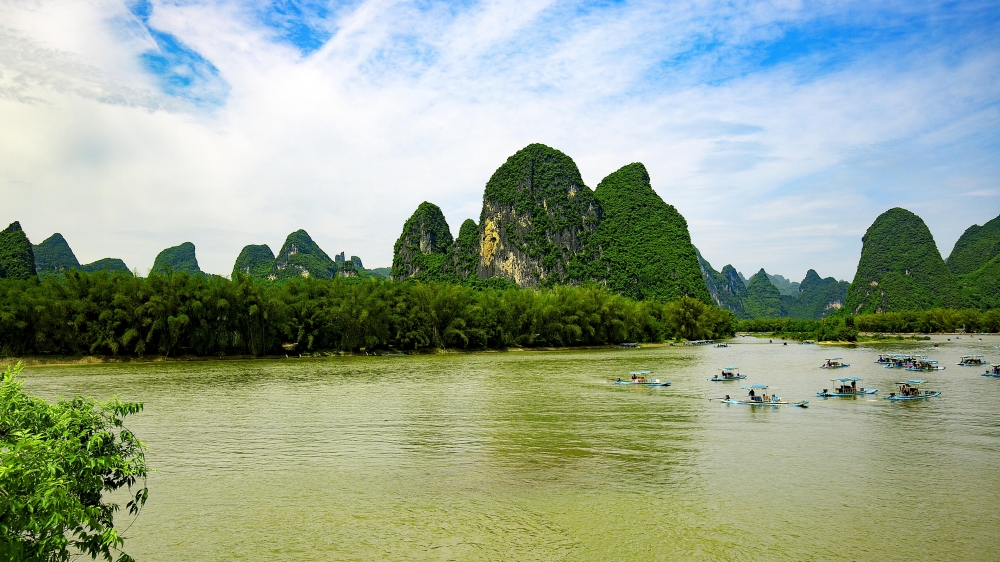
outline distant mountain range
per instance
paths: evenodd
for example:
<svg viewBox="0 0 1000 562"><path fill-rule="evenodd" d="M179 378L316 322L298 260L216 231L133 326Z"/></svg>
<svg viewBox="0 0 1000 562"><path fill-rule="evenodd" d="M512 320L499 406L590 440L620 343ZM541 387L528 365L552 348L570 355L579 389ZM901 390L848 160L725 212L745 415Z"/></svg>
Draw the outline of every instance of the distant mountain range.
<svg viewBox="0 0 1000 562"><path fill-rule="evenodd" d="M780 317L818 319L840 312L861 313L924 310L937 307L1000 308L1000 217L968 228L944 261L929 230L920 217L902 208L892 208L878 217L866 232L854 282L823 278L811 268L800 283L761 269L748 279L729 264L717 272L692 244L685 219L652 189L648 172L641 163L630 163L603 179L594 190L585 185L573 160L564 153L542 144L532 144L512 155L496 171L485 186L479 223L466 219L455 239L439 206L424 201L406 222L396 243L392 267L368 270L357 256L327 255L303 229L290 233L276 256L267 245L246 245L237 257L232 274L273 281L303 277L375 277L450 282L479 287L549 287L562 284L595 283L634 299L672 299L686 295L731 311L739 318ZM0 233L0 278L61 277L67 270L130 272L122 261L111 257L81 266L64 237L58 233L33 246L16 221ZM193 243L186 242L159 252L152 269L202 275Z"/></svg>

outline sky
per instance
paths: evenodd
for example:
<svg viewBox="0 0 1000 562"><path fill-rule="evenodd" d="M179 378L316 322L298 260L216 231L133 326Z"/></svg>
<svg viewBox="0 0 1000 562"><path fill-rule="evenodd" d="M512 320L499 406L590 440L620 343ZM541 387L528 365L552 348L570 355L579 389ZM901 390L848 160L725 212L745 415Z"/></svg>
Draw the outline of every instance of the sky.
<svg viewBox="0 0 1000 562"><path fill-rule="evenodd" d="M658 2L463 1L171 0L0 0L0 228L17 219L34 244L60 231L83 263L116 256L144 275L161 249L191 240L203 271L228 275L243 245L267 243L277 254L287 233L304 228L326 252L360 256L366 267L387 266L404 221L425 200L440 205L455 235L465 218L478 220L485 183L506 158L530 143L542 142L573 157L588 187L630 162L645 163L655 190L687 219L694 244L717 270L729 262L748 276L761 269L799 281L811 267L824 277L853 280L865 230L881 212L899 205L923 217L945 258L964 229L1000 215L1000 3L993 1L692 1Z"/></svg>

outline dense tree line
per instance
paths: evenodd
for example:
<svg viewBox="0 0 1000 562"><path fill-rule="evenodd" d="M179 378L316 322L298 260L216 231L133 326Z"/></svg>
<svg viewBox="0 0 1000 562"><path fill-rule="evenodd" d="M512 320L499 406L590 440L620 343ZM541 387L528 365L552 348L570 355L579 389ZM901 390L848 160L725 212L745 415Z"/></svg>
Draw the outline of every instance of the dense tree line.
<svg viewBox="0 0 1000 562"><path fill-rule="evenodd" d="M242 274L233 279L174 272L140 278L120 273L68 271L62 279L0 280L0 353L7 356L96 354L109 356L252 355L280 354L291 348L296 352L406 350L442 348L497 349L513 346L556 346L597 345L629 341L650 342L677 338L700 339L733 334L736 322L734 315L687 297L670 302L629 300L597 286L533 289L478 290L449 283L394 282L371 278L297 279L276 283L263 282Z"/></svg>
<svg viewBox="0 0 1000 562"><path fill-rule="evenodd" d="M945 332L994 333L1000 332L1000 309L992 309L984 312L973 309L951 309L938 308L924 311L909 311L836 316L821 320L803 320L784 318L763 318L739 321L736 331L780 334L801 339L813 339L817 341L855 341L859 332L878 334L899 333L920 333L924 334Z"/></svg>

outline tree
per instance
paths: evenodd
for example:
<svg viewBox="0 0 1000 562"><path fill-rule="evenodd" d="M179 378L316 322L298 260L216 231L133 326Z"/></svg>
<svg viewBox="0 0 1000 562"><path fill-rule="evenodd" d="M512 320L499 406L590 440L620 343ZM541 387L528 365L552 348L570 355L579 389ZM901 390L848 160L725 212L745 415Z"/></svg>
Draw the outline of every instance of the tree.
<svg viewBox="0 0 1000 562"><path fill-rule="evenodd" d="M137 515L147 500L145 446L123 425L124 417L142 411L142 404L123 402L117 399L101 402L80 398L53 404L23 393L19 364L0 373L0 558L6 560L67 561L75 551L106 560L131 561L131 557L121 551L125 539L114 526L114 515L121 506L106 499L106 494L125 488L131 497L125 507L131 515Z"/></svg>

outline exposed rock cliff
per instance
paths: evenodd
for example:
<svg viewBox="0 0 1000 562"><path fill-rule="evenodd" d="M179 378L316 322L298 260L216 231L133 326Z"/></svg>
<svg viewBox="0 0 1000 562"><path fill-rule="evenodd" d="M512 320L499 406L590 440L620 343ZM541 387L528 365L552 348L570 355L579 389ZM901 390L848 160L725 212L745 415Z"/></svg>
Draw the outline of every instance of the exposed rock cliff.
<svg viewBox="0 0 1000 562"><path fill-rule="evenodd" d="M731 311L740 319L748 318L743 306L743 302L747 294L746 287L741 277L732 265L727 264L721 272L716 271L704 257L696 250L701 273L710 296L717 306Z"/></svg>
<svg viewBox="0 0 1000 562"><path fill-rule="evenodd" d="M392 268L393 279L402 280L415 277L424 280L451 280L453 276L447 263L454 241L448 225L441 210L438 206L428 202L423 202L405 223L401 234L394 247L394 256Z"/></svg>
<svg viewBox="0 0 1000 562"><path fill-rule="evenodd" d="M893 208L880 215L869 228L863 238L863 246L857 272L847 294L846 304L851 314L908 310L924 310L936 307L958 307L961 303L955 279L941 257L930 231L920 217L905 209Z"/></svg>
<svg viewBox="0 0 1000 562"><path fill-rule="evenodd" d="M338 270L337 265L311 238L306 231L300 229L288 235L275 261L274 277L278 279L284 279L300 277L334 278L337 274Z"/></svg>
<svg viewBox="0 0 1000 562"><path fill-rule="evenodd" d="M577 166L567 155L541 144L532 144L513 155L494 173L486 186L480 218L480 259L477 270L478 277L482 279L497 277L510 280L523 287L562 282L568 277L570 262L584 247L589 236L596 229L601 217L600 209L591 190L583 182Z"/></svg>

